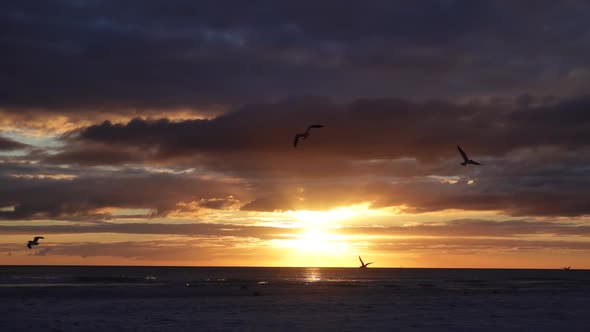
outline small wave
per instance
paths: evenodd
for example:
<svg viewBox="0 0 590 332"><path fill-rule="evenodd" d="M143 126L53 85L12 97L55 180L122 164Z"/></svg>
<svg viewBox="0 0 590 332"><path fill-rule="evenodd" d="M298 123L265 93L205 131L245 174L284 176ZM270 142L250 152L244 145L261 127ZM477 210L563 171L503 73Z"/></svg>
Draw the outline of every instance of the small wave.
<svg viewBox="0 0 590 332"><path fill-rule="evenodd" d="M72 278L67 277L49 276L9 276L0 278L0 284L49 284L70 283L76 280Z"/></svg>

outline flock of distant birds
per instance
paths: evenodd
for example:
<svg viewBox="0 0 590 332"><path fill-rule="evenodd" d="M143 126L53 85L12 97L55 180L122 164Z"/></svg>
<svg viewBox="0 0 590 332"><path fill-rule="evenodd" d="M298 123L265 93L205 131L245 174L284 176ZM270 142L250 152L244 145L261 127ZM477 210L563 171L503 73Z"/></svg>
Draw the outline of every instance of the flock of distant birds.
<svg viewBox="0 0 590 332"><path fill-rule="evenodd" d="M310 135L312 129L316 129L323 128L325 125L317 124L313 124L308 126L304 133L297 133L294 138L293 147L296 148L300 140L306 140ZM473 165L481 165L481 164L469 158L463 149L458 145L457 146L458 150L464 161L460 163L462 166ZM39 239L44 239L44 237L38 236L31 241L28 241L27 246L30 250L34 246L39 245ZM360 255L359 260L362 265L358 267L365 270L369 265L375 263L373 262L364 263ZM567 267L562 267L563 270L569 271L571 269L571 265Z"/></svg>

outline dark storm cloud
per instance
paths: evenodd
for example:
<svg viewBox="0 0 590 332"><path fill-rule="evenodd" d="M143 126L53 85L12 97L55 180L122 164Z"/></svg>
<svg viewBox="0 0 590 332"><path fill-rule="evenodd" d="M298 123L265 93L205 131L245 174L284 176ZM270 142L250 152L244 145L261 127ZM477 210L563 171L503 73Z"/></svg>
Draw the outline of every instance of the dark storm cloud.
<svg viewBox="0 0 590 332"><path fill-rule="evenodd" d="M534 3L446 0L423 2L389 1L284 1L85 1L63 0L46 3L26 1L0 3L0 113L13 120L1 122L5 129L15 125L59 132L79 127L61 141L65 145L33 150L18 160L6 157L0 160L0 208L15 206L15 210L0 210L1 218L26 219L49 218L109 218L103 208L146 208L162 216L172 212L191 213L204 209L235 209L263 211L295 209L323 209L368 201L375 207L404 206L407 212L418 213L448 209L497 210L513 215L554 215L573 216L590 214L585 198L590 195L588 171L590 144L590 66L588 3L584 1L538 1ZM197 180L191 175L132 174L125 169L141 167L174 168L174 172L194 169L194 175L213 180ZM313 121L326 124L295 150L291 147L293 135ZM460 143L470 156L484 164L483 168L460 167L455 145ZM19 143L0 138L0 150L23 148ZM205 111L210 119L181 121L172 119L192 119ZM320 97L283 98L295 95ZM54 119L55 113L70 112Z"/></svg>
<svg viewBox="0 0 590 332"><path fill-rule="evenodd" d="M28 145L0 136L0 151L6 151L23 149L27 147L28 147Z"/></svg>
<svg viewBox="0 0 590 332"><path fill-rule="evenodd" d="M568 95L587 89L590 78L587 62L590 52L586 38L590 25L585 14L590 5L583 1L536 1L535 5L492 1L439 1L417 2L395 1L306 1L288 2L266 1L84 1L64 0L41 4L33 1L3 2L0 6L0 47L2 51L0 87L0 106L10 111L31 108L62 110L99 109L161 109L235 104L293 95L324 95L336 98L389 96L414 98L510 95L524 93Z"/></svg>
<svg viewBox="0 0 590 332"><path fill-rule="evenodd" d="M257 198L243 206L241 210L270 211L299 210L303 209L322 210L366 202L370 202L373 208L400 207L405 213L424 213L450 209L482 211L493 211L498 210L505 214L517 216L535 215L560 216L574 216L590 214L590 208L587 203L588 188L590 182L587 177L575 180L556 177L551 185L529 188L508 177L488 177L484 175L471 186L465 182L453 184L433 180L414 178L407 179L394 183L390 180L374 181L366 182L358 179L350 180L345 183L326 183L320 184L308 182L297 185L276 185L267 194L262 184L257 192ZM298 194L297 189L304 189Z"/></svg>
<svg viewBox="0 0 590 332"><path fill-rule="evenodd" d="M321 209L370 201L373 207L406 206L408 212L427 212L448 209L499 210L512 215L581 215L590 213L586 199L590 182L587 173L590 144L590 97L580 97L546 103L527 96L528 102L501 107L491 104L460 104L442 101L420 102L381 99L336 103L316 98L288 99L278 103L249 105L237 111L206 120L170 121L166 119L152 121L135 119L126 124L103 123L82 129L68 136L64 150L48 158L46 162L115 165L141 162L199 167L245 180L255 194L250 202L243 201L242 210L268 211L298 209ZM324 123L326 127L318 130L296 150L291 147L292 135L311 122ZM485 164L480 168L457 166L460 158L455 146L459 142L473 158ZM97 147L106 156L113 154L121 159L98 158L91 152ZM475 185L466 184L474 179Z"/></svg>
<svg viewBox="0 0 590 332"><path fill-rule="evenodd" d="M64 181L49 179L4 177L0 178L2 185L0 189L0 207L14 206L14 211L0 211L0 219L22 219L26 220L37 219L64 219L78 220L111 218L110 213L98 210L105 208L141 208L153 210L152 216L164 216L176 209L177 203L190 202L194 200L222 198L232 195L239 195L241 190L216 181L202 180L180 176L160 174L142 174L138 175L124 174L119 175L87 176Z"/></svg>
<svg viewBox="0 0 590 332"><path fill-rule="evenodd" d="M91 146L78 147L74 146L70 146L67 150L60 153L42 157L44 161L50 164L75 164L84 166L101 165L121 165L133 163L141 163L145 157L144 156L146 153L139 151L127 149L121 149Z"/></svg>
<svg viewBox="0 0 590 332"><path fill-rule="evenodd" d="M374 159L416 158L425 162L449 157L449 146L462 143L470 155L498 156L520 148L531 148L545 146L558 146L569 151L590 146L590 97L576 97L553 105L519 108L498 108L488 104L457 104L443 101L415 102L382 99L374 100L360 100L343 104L312 98L288 99L279 103L250 105L239 110L208 120L193 120L174 122L165 119L154 121L135 119L126 124L113 124L107 121L81 130L78 140L107 144L157 148L159 157L163 159L183 154L204 153L216 154L233 152L244 153L273 153L273 158L292 158L295 154L290 147L293 134L301 130L309 122L324 123L326 127L314 132L308 144L301 145L307 155L319 156L342 157L359 160Z"/></svg>
<svg viewBox="0 0 590 332"><path fill-rule="evenodd" d="M192 174L167 175L145 174L138 176L121 171L115 176L106 172L93 175L72 174L73 178L60 179L60 174L54 173L31 175L7 176L1 177L0 198L0 207L15 206L14 210L0 211L1 219L38 219L95 220L115 218L102 208L139 208L151 210L153 216L165 216L170 213L192 214L209 209L239 209L247 211L277 211L304 209L322 210L370 201L372 208L384 208L392 206L404 206L403 210L408 213L421 213L450 209L473 210L498 210L511 215L536 215L573 216L590 214L586 198L590 184L587 178L554 177L543 185L530 187L511 177L483 176L472 186L464 182L454 184L442 183L436 180L416 178L400 179L395 184L386 179L367 182L354 178L350 179L315 181L303 180L299 183L285 183L276 178L269 182L253 183L249 180L233 183L215 179L207 180L195 179Z"/></svg>

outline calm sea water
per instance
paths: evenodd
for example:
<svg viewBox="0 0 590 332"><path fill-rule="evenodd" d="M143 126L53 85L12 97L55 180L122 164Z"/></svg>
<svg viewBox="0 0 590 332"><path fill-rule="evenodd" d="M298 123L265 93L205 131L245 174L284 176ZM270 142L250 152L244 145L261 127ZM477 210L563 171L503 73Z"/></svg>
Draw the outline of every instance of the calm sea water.
<svg viewBox="0 0 590 332"><path fill-rule="evenodd" d="M106 285L111 287L140 285L145 286L164 286L203 287L264 285L286 287L300 285L333 287L396 287L402 289L426 289L439 290L468 289L493 291L516 290L554 289L560 291L571 289L582 290L590 290L590 270L569 270L485 269L447 269L375 268L364 269L352 268L293 268L197 267L123 267L91 266L0 266L0 287L12 287L95 286Z"/></svg>

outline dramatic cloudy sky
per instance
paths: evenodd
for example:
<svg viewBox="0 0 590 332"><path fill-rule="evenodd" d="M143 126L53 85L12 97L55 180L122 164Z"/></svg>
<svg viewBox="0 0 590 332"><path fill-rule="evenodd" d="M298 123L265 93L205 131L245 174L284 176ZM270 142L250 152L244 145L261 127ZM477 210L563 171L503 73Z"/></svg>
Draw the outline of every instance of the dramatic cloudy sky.
<svg viewBox="0 0 590 332"><path fill-rule="evenodd" d="M63 0L59 1L2 1L0 10L0 264L264 265L285 266L356 266L359 253L379 266L558 268L563 265L590 269L590 4L586 1L379 1L154 1ZM312 123L325 124L294 150L293 135ZM455 145L460 144L482 167L463 167ZM25 242L37 234L47 238L33 250L26 249Z"/></svg>

